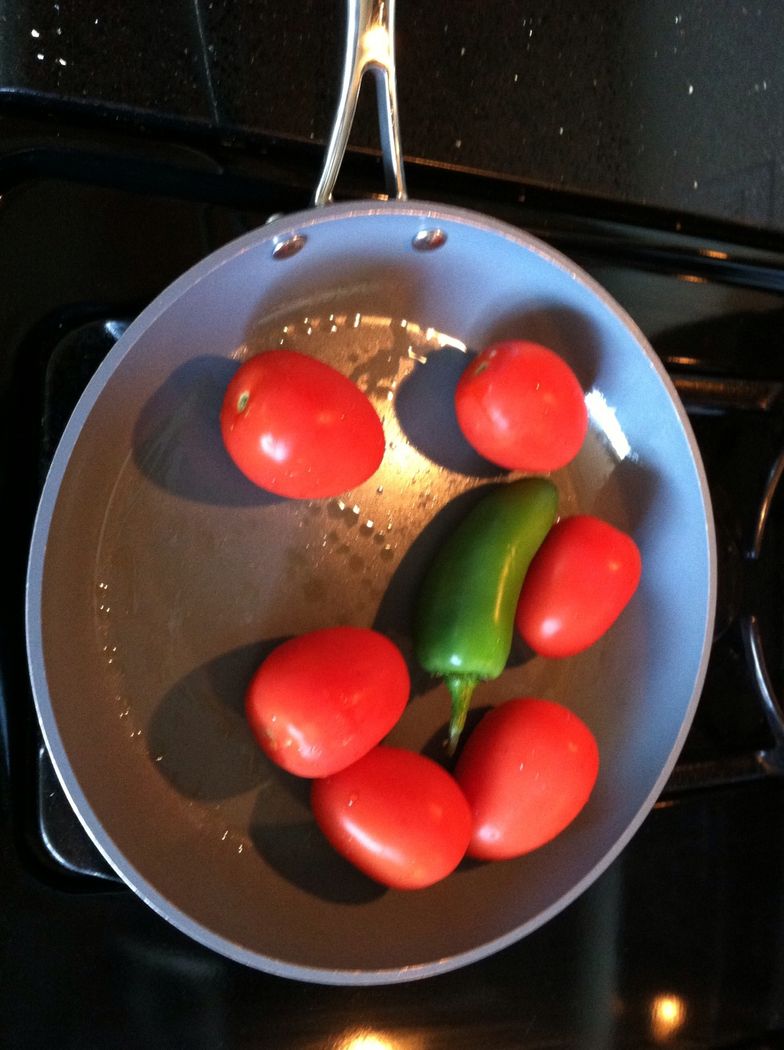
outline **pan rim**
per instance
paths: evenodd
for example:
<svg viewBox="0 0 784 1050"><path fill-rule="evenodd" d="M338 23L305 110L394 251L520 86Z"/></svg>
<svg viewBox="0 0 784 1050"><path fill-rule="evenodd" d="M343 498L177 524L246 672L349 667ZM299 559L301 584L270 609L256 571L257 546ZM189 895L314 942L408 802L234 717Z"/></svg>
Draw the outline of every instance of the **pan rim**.
<svg viewBox="0 0 784 1050"><path fill-rule="evenodd" d="M467 209L424 201L351 202L291 214L240 236L204 258L165 288L133 321L90 380L64 430L45 481L34 521L26 581L25 604L26 649L33 695L39 724L59 781L81 824L98 850L127 886L158 914L197 943L246 966L291 979L330 985L377 985L407 982L454 970L487 957L521 940L569 906L615 861L647 817L671 773L689 731L703 687L711 650L717 589L717 562L715 528L707 479L700 451L687 415L668 373L635 322L601 285L566 256L526 231ZM239 255L266 242L272 245L323 223L398 214L429 223L450 222L497 235L531 251L588 289L632 336L668 394L684 434L697 481L704 523L708 591L701 655L689 701L668 758L634 818L599 861L573 887L536 916L501 936L448 957L408 966L383 969L324 968L286 962L242 946L191 918L151 885L120 850L84 795L62 740L48 682L44 653L42 609L45 559L48 537L64 477L82 429L109 381L143 332L188 290Z"/></svg>

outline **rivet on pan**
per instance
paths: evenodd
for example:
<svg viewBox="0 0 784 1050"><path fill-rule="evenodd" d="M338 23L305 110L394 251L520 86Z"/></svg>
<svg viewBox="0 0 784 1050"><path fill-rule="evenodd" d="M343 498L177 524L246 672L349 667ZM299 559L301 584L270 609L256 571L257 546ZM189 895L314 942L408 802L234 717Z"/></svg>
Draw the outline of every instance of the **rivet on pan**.
<svg viewBox="0 0 784 1050"><path fill-rule="evenodd" d="M305 235L295 234L290 237L276 242L272 251L273 258L278 259L286 259L298 253L304 246L307 239Z"/></svg>
<svg viewBox="0 0 784 1050"><path fill-rule="evenodd" d="M413 237L412 244L414 248L421 251L427 251L434 250L442 246L447 241L447 235L445 231L439 228L433 228L435 229L421 230Z"/></svg>

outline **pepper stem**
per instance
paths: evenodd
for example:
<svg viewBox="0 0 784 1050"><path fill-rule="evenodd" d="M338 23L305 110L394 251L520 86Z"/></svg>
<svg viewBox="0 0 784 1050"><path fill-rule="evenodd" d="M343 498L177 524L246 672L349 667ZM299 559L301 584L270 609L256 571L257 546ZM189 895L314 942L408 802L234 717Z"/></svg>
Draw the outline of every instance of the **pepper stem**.
<svg viewBox="0 0 784 1050"><path fill-rule="evenodd" d="M464 675L446 675L444 680L451 697L451 715L447 748L449 755L454 755L461 734L464 728L473 692L478 681L477 677Z"/></svg>

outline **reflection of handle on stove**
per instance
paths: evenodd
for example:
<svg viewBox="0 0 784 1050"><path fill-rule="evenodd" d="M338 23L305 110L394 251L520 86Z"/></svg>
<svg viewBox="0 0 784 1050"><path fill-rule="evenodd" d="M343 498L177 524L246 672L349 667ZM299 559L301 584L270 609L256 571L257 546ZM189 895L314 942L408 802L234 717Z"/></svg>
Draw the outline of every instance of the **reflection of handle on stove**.
<svg viewBox="0 0 784 1050"><path fill-rule="evenodd" d="M744 618L742 625L746 644L751 659L756 681L763 703L764 712L775 741L775 756L770 756L774 761L778 771L784 773L784 709L775 691L765 658L758 616L750 614ZM755 561L760 558L766 529L774 497L784 474L784 451L774 463L769 475L759 510L752 545L747 557Z"/></svg>
<svg viewBox="0 0 784 1050"><path fill-rule="evenodd" d="M382 153L389 192L401 201L407 199L398 113L394 48L394 0L347 0L347 29L344 68L339 99L321 176L314 195L314 206L319 207L329 203L347 147L362 81L366 72L371 71L376 80Z"/></svg>

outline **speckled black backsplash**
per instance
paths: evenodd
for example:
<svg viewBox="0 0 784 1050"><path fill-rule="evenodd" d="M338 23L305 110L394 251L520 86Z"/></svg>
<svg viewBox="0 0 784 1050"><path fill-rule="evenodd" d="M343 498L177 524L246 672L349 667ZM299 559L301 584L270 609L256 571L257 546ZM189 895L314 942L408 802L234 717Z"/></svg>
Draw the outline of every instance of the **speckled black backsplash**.
<svg viewBox="0 0 784 1050"><path fill-rule="evenodd" d="M600 0L590 5L567 0L436 0L430 3L398 0L397 29L399 90L405 151L409 156L485 170L547 185L784 229L784 194L778 193L784 159L784 4L777 0L743 4L734 0ZM323 141L329 129L342 59L344 0L169 0L165 3L126 4L114 9L98 0L11 0L0 8L0 92L13 96L57 98L91 107L104 118L123 112L145 119L161 118L238 131ZM351 143L371 147L377 144L373 107L365 98Z"/></svg>

